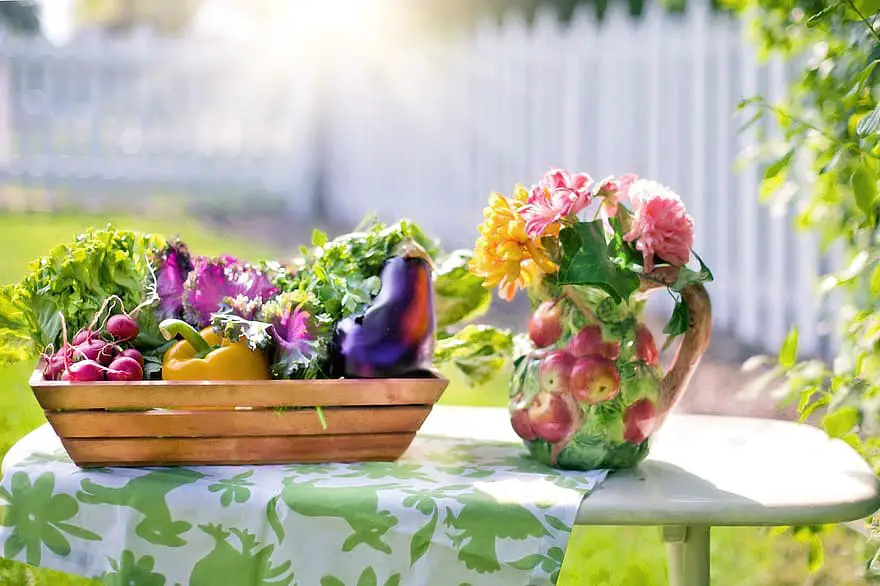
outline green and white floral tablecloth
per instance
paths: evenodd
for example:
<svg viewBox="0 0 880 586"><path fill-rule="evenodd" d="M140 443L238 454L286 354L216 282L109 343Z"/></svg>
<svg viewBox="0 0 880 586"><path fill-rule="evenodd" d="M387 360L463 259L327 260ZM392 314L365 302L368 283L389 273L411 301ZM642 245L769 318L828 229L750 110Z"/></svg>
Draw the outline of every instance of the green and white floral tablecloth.
<svg viewBox="0 0 880 586"><path fill-rule="evenodd" d="M0 483L0 544L3 557L103 580L106 584L140 586L222 586L316 585L387 586L407 584L454 585L538 585L556 582L579 503L605 478L605 473L558 472L528 459L522 445L420 436L399 462L316 465L81 470L70 462L65 452L36 453L8 471Z"/></svg>

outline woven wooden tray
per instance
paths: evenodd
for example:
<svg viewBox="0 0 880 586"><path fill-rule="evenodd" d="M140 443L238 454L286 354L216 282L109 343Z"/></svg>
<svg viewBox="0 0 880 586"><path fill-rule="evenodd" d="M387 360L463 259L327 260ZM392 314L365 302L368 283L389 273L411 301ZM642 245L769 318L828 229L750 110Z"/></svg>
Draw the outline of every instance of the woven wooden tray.
<svg viewBox="0 0 880 586"><path fill-rule="evenodd" d="M40 371L33 372L30 386L72 460L81 467L263 464L374 461L393 461L403 454L449 382L442 377L394 379L371 379L240 381L157 381L74 383L44 380ZM315 406L321 407L328 427L323 428Z"/></svg>

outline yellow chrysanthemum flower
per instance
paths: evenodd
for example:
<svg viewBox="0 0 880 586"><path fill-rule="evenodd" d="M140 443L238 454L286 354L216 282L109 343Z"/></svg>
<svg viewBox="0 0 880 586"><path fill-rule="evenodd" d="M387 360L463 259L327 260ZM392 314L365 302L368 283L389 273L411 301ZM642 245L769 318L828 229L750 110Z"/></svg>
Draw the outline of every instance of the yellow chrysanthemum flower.
<svg viewBox="0 0 880 586"><path fill-rule="evenodd" d="M517 210L525 204L529 193L523 186L516 186L513 199L508 199L495 192L489 197L489 205L484 211L485 220L478 228L481 235L476 242L473 257L470 264L471 271L482 278L486 287L498 287L500 296L510 301L518 288L524 288L538 281L544 273L556 272L557 267L546 255L540 245L529 237L525 230L525 221Z"/></svg>

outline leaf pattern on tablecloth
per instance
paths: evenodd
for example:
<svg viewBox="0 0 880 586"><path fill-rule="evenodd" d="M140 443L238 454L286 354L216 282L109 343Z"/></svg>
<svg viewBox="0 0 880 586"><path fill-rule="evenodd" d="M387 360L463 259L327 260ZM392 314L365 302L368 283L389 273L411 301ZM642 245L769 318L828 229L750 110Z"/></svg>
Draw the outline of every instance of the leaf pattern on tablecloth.
<svg viewBox="0 0 880 586"><path fill-rule="evenodd" d="M186 468L152 471L131 480L122 487L117 488L100 485L88 478L82 480L81 489L76 495L80 502L93 505L113 505L133 508L143 515L141 522L136 526L135 533L140 537L151 543L172 547L179 547L188 543L180 536L191 529L192 524L183 520L174 521L165 496L173 490L202 478L205 474Z"/></svg>
<svg viewBox="0 0 880 586"><path fill-rule="evenodd" d="M315 517L334 517L344 520L354 532L342 542L342 552L351 551L361 544L390 555L391 547L382 538L398 523L398 519L388 511L380 510L378 491L397 488L395 484L342 487L316 486L316 481L302 482L298 483L286 477L282 494L282 499L289 508L300 515Z"/></svg>
<svg viewBox="0 0 880 586"><path fill-rule="evenodd" d="M240 504L246 502L250 497L250 490L248 487L253 486L252 482L248 481L248 478L253 475L253 469L245 472L238 474L228 479L222 479L208 487L210 492L220 492L220 502L223 507L227 507L231 505L233 501Z"/></svg>
<svg viewBox="0 0 880 586"><path fill-rule="evenodd" d="M275 568L272 563L271 558L275 545L262 545L257 541L256 536L248 531L234 528L225 531L222 525L199 525L200 529L214 540L214 547L206 556L194 564L188 586L288 586L293 582L294 574L290 571L291 563L289 559ZM238 541L238 548L234 547L229 541L233 537Z"/></svg>
<svg viewBox="0 0 880 586"><path fill-rule="evenodd" d="M82 469L59 458L55 447L21 461L0 480L0 553L39 565L97 578L109 586L252 586L406 586L448 584L463 586L544 586L556 583L581 499L605 477L603 473L560 472L530 460L521 445L418 436L401 461L300 465Z"/></svg>
<svg viewBox="0 0 880 586"><path fill-rule="evenodd" d="M137 559L132 551L124 550L121 555L119 561L110 558L109 562L113 571L96 577L96 580L101 581L103 586L165 586L166 580L164 575L154 572L155 560L152 556L147 555Z"/></svg>
<svg viewBox="0 0 880 586"><path fill-rule="evenodd" d="M78 505L75 499L67 494L55 494L55 478L52 473L44 472L32 483L27 474L19 471L12 475L10 491L0 485L0 497L7 503L0 507L0 526L13 528L4 544L3 557L14 559L25 550L25 561L31 565L37 566L41 563L43 545L58 556L68 556L72 548L64 533L84 540L99 541L102 537L92 532L68 522L78 513Z"/></svg>

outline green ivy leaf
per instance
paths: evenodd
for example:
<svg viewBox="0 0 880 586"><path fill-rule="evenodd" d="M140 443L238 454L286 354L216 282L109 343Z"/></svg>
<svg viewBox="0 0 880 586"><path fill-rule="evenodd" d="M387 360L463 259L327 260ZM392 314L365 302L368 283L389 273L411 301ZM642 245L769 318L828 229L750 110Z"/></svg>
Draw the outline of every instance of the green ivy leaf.
<svg viewBox="0 0 880 586"><path fill-rule="evenodd" d="M875 207L878 195L877 184L876 178L873 176L867 167L863 165L860 165L855 168L851 177L850 182L858 208L868 217L873 217Z"/></svg>
<svg viewBox="0 0 880 586"><path fill-rule="evenodd" d="M797 359L798 339L798 331L795 326L787 335L780 349L778 360L779 364L786 369L791 368L795 365Z"/></svg>
<svg viewBox="0 0 880 586"><path fill-rule="evenodd" d="M849 406L827 414L823 417L822 422L823 428L828 435L833 438L842 438L847 434L860 422L861 414L858 408L853 406Z"/></svg>
<svg viewBox="0 0 880 586"><path fill-rule="evenodd" d="M633 272L621 268L612 260L604 234L604 230L600 221L580 222L574 226L563 229L560 233L560 238L564 251L564 259L558 274L558 284L563 285L586 285L601 288L617 301L627 298L639 287L640 281L638 275Z"/></svg>
<svg viewBox="0 0 880 586"><path fill-rule="evenodd" d="M679 292L689 285L707 282L713 282L714 276L701 257L692 251L699 263L699 270L695 271L685 266L681 267L678 277L670 289Z"/></svg>
<svg viewBox="0 0 880 586"><path fill-rule="evenodd" d="M670 340L686 332L689 326L689 310L685 301L682 299L676 303L670 319L664 327L663 332L668 335Z"/></svg>

